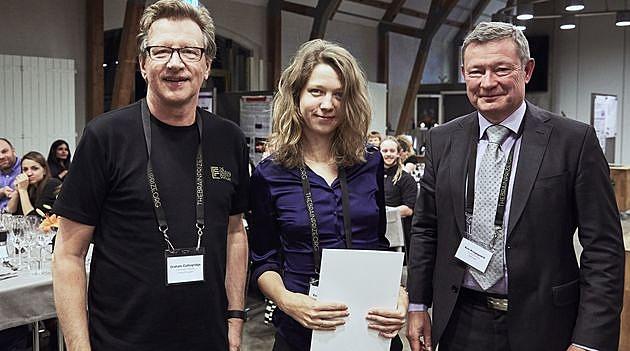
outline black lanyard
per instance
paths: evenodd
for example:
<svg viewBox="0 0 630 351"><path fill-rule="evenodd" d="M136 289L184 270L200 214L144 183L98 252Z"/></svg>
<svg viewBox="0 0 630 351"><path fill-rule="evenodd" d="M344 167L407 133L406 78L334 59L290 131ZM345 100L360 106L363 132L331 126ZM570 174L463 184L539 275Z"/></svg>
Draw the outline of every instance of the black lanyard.
<svg viewBox="0 0 630 351"><path fill-rule="evenodd" d="M156 179L151 161L151 135L150 114L146 100L144 98L141 103L142 107L142 123L148 155L147 170L147 174L149 189L153 203L153 208L157 221L159 230L163 235L168 247L169 251L176 251L168 235L168 227L166 215L162 206L162 202L159 193ZM197 110L196 117L196 123L199 135L199 142L197 150L195 165L196 169L195 175L196 211L197 251L200 247L201 243L201 239L205 225L204 210L203 167L202 140L203 135L202 131L203 123L202 118Z"/></svg>
<svg viewBox="0 0 630 351"><path fill-rule="evenodd" d="M314 209L312 194L305 167L299 167L306 208L308 213L311 230L312 248L316 274L319 274L321 263L321 250L319 244L319 237L316 217ZM349 192L347 182L346 172L344 167L338 167L338 172L342 194L342 206L344 225L345 242L346 248L351 248L352 242L351 220L349 210Z"/></svg>
<svg viewBox="0 0 630 351"><path fill-rule="evenodd" d="M472 219L474 206L474 199L475 195L474 191L477 151L479 137L479 125L472 129L470 141L470 153L468 161L467 187L466 198L466 206L465 210L467 230L469 235L472 223ZM523 119L515 141L510 150L503 173L500 189L494 223L495 227L503 227L504 215L507 199L508 188L511 175L514 152L516 146L516 142L521 134L524 123Z"/></svg>

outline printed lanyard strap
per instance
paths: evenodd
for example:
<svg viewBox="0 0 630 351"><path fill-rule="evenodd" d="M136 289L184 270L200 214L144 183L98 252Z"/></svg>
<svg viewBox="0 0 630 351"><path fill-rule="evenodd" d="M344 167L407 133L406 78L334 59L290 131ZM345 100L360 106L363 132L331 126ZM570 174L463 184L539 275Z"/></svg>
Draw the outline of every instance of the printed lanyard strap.
<svg viewBox="0 0 630 351"><path fill-rule="evenodd" d="M168 227L166 215L162 205L162 201L159 194L157 182L151 161L151 135L150 114L146 100L144 98L141 103L142 107L142 123L148 156L147 167L147 174L149 189L153 203L153 207L159 230L163 235L169 251L173 252L175 249L168 235ZM196 123L199 135L199 143L197 149L195 164L195 169L196 218L197 240L197 250L200 249L202 235L205 226L204 209L203 167L202 138L203 121L198 111L196 112Z"/></svg>
<svg viewBox="0 0 630 351"><path fill-rule="evenodd" d="M319 274L321 263L321 250L319 244L319 237L317 225L317 221L314 209L312 194L305 167L299 167L303 192L306 208L308 213L311 230L312 248L316 274ZM349 193L345 169L342 167L338 167L338 171L342 194L342 207L344 224L345 244L346 248L351 248L352 242L351 220L349 210Z"/></svg>
<svg viewBox="0 0 630 351"><path fill-rule="evenodd" d="M472 128L470 142L470 153L467 166L468 170L467 179L466 204L465 215L466 213L468 235L470 232L470 228L474 207L474 187L476 167L477 149L478 144L479 126ZM507 195L513 164L514 151L516 147L516 141L521 135L525 120L523 120L520 127L515 141L510 150L503 173L498 200L497 208L494 221L495 227L502 227L504 221L503 217L505 210L507 199Z"/></svg>

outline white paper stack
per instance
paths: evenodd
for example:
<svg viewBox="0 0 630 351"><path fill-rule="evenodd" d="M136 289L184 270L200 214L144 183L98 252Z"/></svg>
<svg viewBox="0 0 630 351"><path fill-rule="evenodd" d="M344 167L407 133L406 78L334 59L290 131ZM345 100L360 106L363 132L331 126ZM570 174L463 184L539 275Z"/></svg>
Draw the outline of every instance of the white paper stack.
<svg viewBox="0 0 630 351"><path fill-rule="evenodd" d="M398 297L404 254L399 252L360 250L348 250L324 249L322 255L322 261L318 295L318 300L328 302L339 302L348 306L350 315L346 320L345 324L334 331L314 331L311 346L311 351L388 351L391 340L378 335L378 331L368 330L367 311L373 308L383 308L395 311Z"/></svg>

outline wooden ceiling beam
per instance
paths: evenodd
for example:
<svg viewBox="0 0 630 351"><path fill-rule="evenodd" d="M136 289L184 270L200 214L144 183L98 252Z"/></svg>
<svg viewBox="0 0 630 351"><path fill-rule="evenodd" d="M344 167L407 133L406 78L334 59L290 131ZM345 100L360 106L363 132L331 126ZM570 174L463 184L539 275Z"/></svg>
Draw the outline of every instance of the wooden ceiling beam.
<svg viewBox="0 0 630 351"><path fill-rule="evenodd" d="M479 0L476 6L472 10L470 15L464 24L460 28L458 32L455 36L455 40L462 40L465 36L473 27L491 1L492 0Z"/></svg>
<svg viewBox="0 0 630 351"><path fill-rule="evenodd" d="M420 44L413 67L403 105L396 130L396 134L401 134L407 132L413 117L412 115L416 98L421 82L426 62L432 41L439 28L444 24L449 14L458 2L458 0L432 0L426 24L424 28L423 37Z"/></svg>
<svg viewBox="0 0 630 351"><path fill-rule="evenodd" d="M393 0L391 4L388 7L383 17L382 18L383 21L389 22L393 22L395 18L401 10L406 0Z"/></svg>
<svg viewBox="0 0 630 351"><path fill-rule="evenodd" d="M269 0L267 7L267 48L268 62L267 89L274 90L280 78L281 70L281 41L282 43L281 32L282 25L281 14L282 8L284 4L281 0Z"/></svg>
<svg viewBox="0 0 630 351"><path fill-rule="evenodd" d="M481 16L491 0L479 0L479 1L464 24L459 30L453 39L453 49L452 56L453 60L452 71L451 73L453 82L457 82L460 72L460 48L465 37L469 31L470 31Z"/></svg>
<svg viewBox="0 0 630 351"><path fill-rule="evenodd" d="M346 0L348 1L368 6L379 8L385 10L389 9L390 3L380 0ZM427 20L429 16L429 14L409 8L401 7L400 12L398 13ZM465 24L462 22L446 19L444 22L444 24L459 28L460 28Z"/></svg>
<svg viewBox="0 0 630 351"><path fill-rule="evenodd" d="M281 1L281 7L282 11L285 11L295 13L301 15L310 17L314 17L315 15L315 8L309 6L291 2L287 1Z"/></svg>
<svg viewBox="0 0 630 351"><path fill-rule="evenodd" d="M103 15L104 13L103 0L87 1L87 43L86 47L87 51L87 68L86 117L87 122L104 112L104 70L103 66L104 54L104 24Z"/></svg>
<svg viewBox="0 0 630 351"><path fill-rule="evenodd" d="M319 0L316 8L314 17L313 24L310 36L310 40L317 39L322 39L325 35L327 24L329 20L334 13L338 6L341 0Z"/></svg>
<svg viewBox="0 0 630 351"><path fill-rule="evenodd" d="M145 6L145 1L141 0L127 0L125 16L118 57L118 64L116 67L115 80L112 95L112 103L111 108L113 109L131 104L133 98L137 57L136 46L136 38L139 31L139 21Z"/></svg>
<svg viewBox="0 0 630 351"><path fill-rule="evenodd" d="M394 23L380 23L378 27L383 29L383 30L392 32L409 36L419 38L423 38L423 29L408 26Z"/></svg>

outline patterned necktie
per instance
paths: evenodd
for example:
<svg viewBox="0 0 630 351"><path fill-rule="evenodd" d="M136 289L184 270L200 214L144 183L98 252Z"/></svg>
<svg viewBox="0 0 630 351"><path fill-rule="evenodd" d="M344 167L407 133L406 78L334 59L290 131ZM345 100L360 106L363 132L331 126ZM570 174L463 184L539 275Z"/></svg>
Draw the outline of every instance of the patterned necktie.
<svg viewBox="0 0 630 351"><path fill-rule="evenodd" d="M487 147L478 166L477 174L475 179L474 206L470 236L472 240L488 249L494 253L484 274L471 267L470 272L473 277L479 284L483 290L487 290L503 277L504 245L504 229L495 228L494 222L497 209L498 198L503 174L506 162L506 156L501 149L501 145L509 135L510 129L500 125L492 125L486 129L488 140Z"/></svg>

